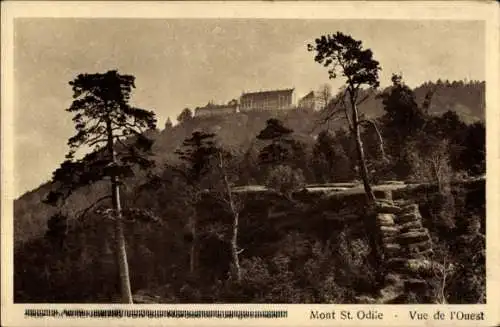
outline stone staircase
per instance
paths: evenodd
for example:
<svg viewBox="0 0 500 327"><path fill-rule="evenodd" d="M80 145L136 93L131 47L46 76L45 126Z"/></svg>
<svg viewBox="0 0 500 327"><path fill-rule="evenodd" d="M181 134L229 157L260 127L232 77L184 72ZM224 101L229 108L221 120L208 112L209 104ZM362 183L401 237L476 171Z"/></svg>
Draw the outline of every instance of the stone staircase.
<svg viewBox="0 0 500 327"><path fill-rule="evenodd" d="M381 290L378 298L359 298L359 302L370 303L399 303L404 296L410 292L418 293L425 292L427 288L427 283L425 277L433 275L433 263L431 259L433 254L431 238L428 229L423 227L419 210L417 204L401 201L393 201L389 199L378 199L375 206L376 226L379 232L380 253L385 273L384 286Z"/></svg>

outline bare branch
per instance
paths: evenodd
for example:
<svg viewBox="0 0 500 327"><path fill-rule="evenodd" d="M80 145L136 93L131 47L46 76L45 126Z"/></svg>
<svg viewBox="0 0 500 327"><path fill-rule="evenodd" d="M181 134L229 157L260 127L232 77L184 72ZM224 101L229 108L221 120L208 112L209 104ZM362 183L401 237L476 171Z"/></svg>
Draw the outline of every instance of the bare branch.
<svg viewBox="0 0 500 327"><path fill-rule="evenodd" d="M116 135L114 136L118 142L119 143L125 148L126 148L130 147L124 143L123 142L120 138L122 136Z"/></svg>
<svg viewBox="0 0 500 327"><path fill-rule="evenodd" d="M117 122L113 121L117 126L118 124L121 128L126 127L128 127L133 133L140 134L144 133L144 132L139 123L138 125L136 121L133 122L135 123L123 122Z"/></svg>
<svg viewBox="0 0 500 327"><path fill-rule="evenodd" d="M341 97L338 98L335 102L331 102L328 104L326 104L324 111L328 111L327 116L317 120L315 125L311 131L312 132L319 126L327 123L333 119L336 115L340 114L345 111L345 105L343 108L339 108L337 109L338 104L341 102L343 103L343 98L345 97L345 93L346 91L345 90Z"/></svg>
<svg viewBox="0 0 500 327"><path fill-rule="evenodd" d="M91 146L93 146L100 143L106 143L107 141L106 139L102 139L94 138L94 140L93 141L89 143L87 140L86 144L90 147Z"/></svg>
<svg viewBox="0 0 500 327"><path fill-rule="evenodd" d="M384 149L384 145L382 136L378 127L374 120L366 119L362 119L364 120L359 121L359 124L364 125L369 125L373 127L378 137L379 143L379 148L382 155L382 157L385 161L386 157L386 154Z"/></svg>
<svg viewBox="0 0 500 327"><path fill-rule="evenodd" d="M111 196L109 195L105 195L107 196L104 196L95 201L93 204L86 208L78 212L77 218L75 219L79 220L84 217L87 213L87 212L93 208L99 203L107 199L111 199Z"/></svg>
<svg viewBox="0 0 500 327"><path fill-rule="evenodd" d="M101 123L103 123L102 117L99 117L98 121L91 127L90 126L87 130L88 133L93 133L96 128L98 128ZM94 119L98 119L96 118L91 118Z"/></svg>

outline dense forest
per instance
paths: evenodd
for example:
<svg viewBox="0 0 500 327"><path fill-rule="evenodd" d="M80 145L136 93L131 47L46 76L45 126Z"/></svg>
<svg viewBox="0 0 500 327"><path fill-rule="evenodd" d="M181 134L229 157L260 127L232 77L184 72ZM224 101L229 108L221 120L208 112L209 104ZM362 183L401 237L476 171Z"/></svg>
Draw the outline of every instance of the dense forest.
<svg viewBox="0 0 500 327"><path fill-rule="evenodd" d="M127 292L124 270L135 302L205 302L358 303L361 296L373 296L380 287L378 264L373 258L369 230L360 222L345 217L363 216L364 198L348 192L366 182L377 191L377 185L404 185L393 191L393 198L411 199L419 205L424 226L431 231L436 261L443 262L442 269L429 277L426 292L405 295L403 303L434 303L441 289L441 301L452 303L485 303L485 194L483 177L486 169L484 112L484 82L443 81L429 82L413 89L405 85L403 76L393 75L392 86L382 89L359 89L361 121L370 123L359 128L365 159L360 167L358 147L349 127L352 122L336 112L346 100L346 91L340 90L322 111L295 109L284 111L250 112L199 118L184 110L175 126L168 122L163 130L156 129L154 112L126 106L134 85L132 76L109 72L103 75L80 74L71 84L76 96L93 92L102 80L123 86L97 94L118 103L103 116L84 101L97 101L90 96L75 101L68 111L73 114L77 133L70 141L71 149L67 159L54 173L53 179L16 200L14 205L15 249L15 302L115 302ZM104 143L79 160L74 158L74 149L89 142ZM360 174L365 167L369 181L364 181Z"/></svg>

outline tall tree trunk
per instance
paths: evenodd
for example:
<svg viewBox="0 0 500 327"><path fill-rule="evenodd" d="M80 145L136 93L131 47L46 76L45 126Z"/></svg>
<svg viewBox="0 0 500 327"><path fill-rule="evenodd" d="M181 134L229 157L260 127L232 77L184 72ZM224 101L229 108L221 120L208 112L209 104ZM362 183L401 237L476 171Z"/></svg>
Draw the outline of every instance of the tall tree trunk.
<svg viewBox="0 0 500 327"><path fill-rule="evenodd" d="M115 251L118 265L122 302L125 303L133 303L130 281L129 270L127 258L126 247L123 225L122 213L120 197L119 181L118 177L113 175L111 178L112 203L115 214ZM114 147L113 136L111 121L107 120L107 133L108 137L107 144L108 150L111 156L111 165L116 165L116 155Z"/></svg>
<svg viewBox="0 0 500 327"><path fill-rule="evenodd" d="M356 148L358 157L358 164L365 191L369 204L374 204L375 198L373 191L369 182L368 173L366 165L366 161L361 138L359 120L357 107L355 98L351 94L350 99L352 108L352 112L353 132L356 144Z"/></svg>
<svg viewBox="0 0 500 327"><path fill-rule="evenodd" d="M241 282L241 269L239 259L238 241L239 219L239 211L240 209L238 204L233 196L232 189L229 181L227 172L224 163L224 159L222 153L219 153L219 167L222 173L223 177L224 187L224 192L227 197L225 201L229 206L230 211L233 216L233 230L231 240L231 249L232 261L234 268L233 273L233 277L238 281L236 282Z"/></svg>
<svg viewBox="0 0 500 327"><path fill-rule="evenodd" d="M195 208L193 217L191 217L190 226L191 237L190 258L190 264L189 268L191 274L194 274L196 269L196 265L197 257L196 259L197 243L197 235L196 224L197 216L196 218L197 213Z"/></svg>
<svg viewBox="0 0 500 327"><path fill-rule="evenodd" d="M231 241L231 250L233 262L235 273L235 275L237 282L241 282L241 269L239 259L239 254L237 242L238 235L239 221L239 213L235 211L233 211L233 218L234 216L233 225L233 231Z"/></svg>
<svg viewBox="0 0 500 327"><path fill-rule="evenodd" d="M379 246L381 238L376 226L374 213L372 209L375 203L375 197L368 178L368 174L361 136L360 129L359 119L355 97L351 93L350 97L352 112L352 116L353 132L356 144L356 148L358 156L358 164L366 195L369 209L365 218L365 225L369 239L371 251L370 260L373 266L377 268L377 274L376 279L379 284L383 284L384 274L383 269L380 269L381 265L382 255Z"/></svg>

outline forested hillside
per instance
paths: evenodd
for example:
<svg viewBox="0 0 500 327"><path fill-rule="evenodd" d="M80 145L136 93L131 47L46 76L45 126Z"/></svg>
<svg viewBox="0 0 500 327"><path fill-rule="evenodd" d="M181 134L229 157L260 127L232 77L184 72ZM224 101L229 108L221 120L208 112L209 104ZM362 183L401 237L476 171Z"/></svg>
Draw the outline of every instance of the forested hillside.
<svg viewBox="0 0 500 327"><path fill-rule="evenodd" d="M363 228L364 199L340 195L359 184L359 167L355 144L342 117L323 123L343 95L339 93L325 110L318 112L300 109L285 111L251 112L203 118L185 117L176 125L160 130L152 128L117 145L117 150L126 150L128 145L143 140L155 165L137 159L133 150L125 157L133 163L120 182L125 226L125 236L130 265L132 290L139 301L168 302L259 302L354 303L364 296L373 296L380 286L370 244L370 233ZM361 132L371 184L376 185L387 179L433 186L398 195L417 202L422 210L424 227L431 230L437 258L455 261L454 274L459 277L449 287L445 296L453 303L484 303L484 220L484 182L465 182L485 173L484 82L427 83L413 90L396 80L392 86L376 93L361 91L361 97L368 95L358 110L378 128L362 127ZM15 300L19 302L115 302L119 293L116 262L113 256L110 217L109 185L67 163L57 170L54 176L59 182L49 182L15 200ZM73 189L63 202L49 201L64 181L74 183L72 171L88 179L88 185ZM406 303L428 303L435 300L435 293L409 294L402 300ZM476 253L473 259L456 250L464 244ZM327 190L319 195L310 192L319 185ZM440 285L437 275L429 279L429 285ZM97 152L89 154L94 160L100 156ZM106 165L102 170L117 168Z"/></svg>
<svg viewBox="0 0 500 327"><path fill-rule="evenodd" d="M230 148L246 151L250 148L259 146L259 142L255 140L255 136L265 127L266 121L270 118L279 118L283 123L294 131L294 137L302 141L312 147L319 132L327 130L331 132L346 128L346 122L341 119L322 123L327 112L316 112L297 109L299 110L238 113L229 115L188 119L177 125L167 127L160 131L151 131L147 133L154 141L154 155L160 168L165 162L174 163L178 162L178 158L174 152L193 131L200 130L216 133L216 138L224 145ZM459 119L467 123L472 123L478 121L484 121L485 95L485 82L466 82L461 81L445 82L439 81L425 83L414 90L416 102L420 104L424 102L426 94L430 91L434 91L429 111L434 115L438 116L449 110L457 114ZM54 209L41 202L50 188L49 184L43 184L38 188L25 194L15 201L15 239L16 243L43 235L46 229L46 223L49 217L54 213ZM387 92L390 87L376 94L369 93L368 99L361 105L361 109L367 116L380 117L384 114L384 106L381 100L377 95ZM84 201L75 201L75 211L83 209L85 205L102 196L103 191L89 190L79 190L79 196ZM308 180L312 183L317 180ZM450 133L456 133L451 129Z"/></svg>

